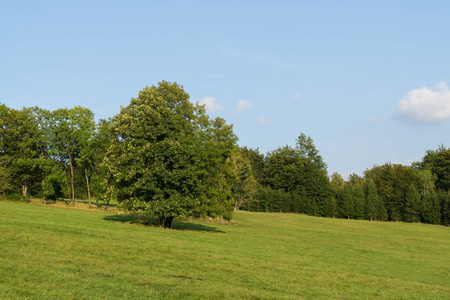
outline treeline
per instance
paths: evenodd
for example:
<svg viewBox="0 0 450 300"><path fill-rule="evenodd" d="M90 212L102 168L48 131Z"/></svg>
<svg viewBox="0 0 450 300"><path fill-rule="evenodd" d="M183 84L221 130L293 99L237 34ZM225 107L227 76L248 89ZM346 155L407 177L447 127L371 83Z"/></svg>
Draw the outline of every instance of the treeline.
<svg viewBox="0 0 450 300"><path fill-rule="evenodd" d="M60 198L68 198L73 201L77 198L89 199L94 198L99 199L105 190L102 184L104 173L101 163L110 144L111 138L110 121L100 120L97 124L94 120L94 115L89 109L80 107L59 109L51 111L36 107L17 110L9 108L3 104L0 107L0 194L4 197L17 200L26 199L31 196L52 200Z"/></svg>
<svg viewBox="0 0 450 300"><path fill-rule="evenodd" d="M234 209L234 199L249 192L247 188L256 181L244 176L251 173L250 163L244 162L237 149L237 138L232 129L222 118L210 119L203 106L191 103L188 94L177 84L163 81L156 86L147 87L113 118L96 123L92 112L84 107L65 108L51 111L36 107L17 110L0 104L0 197L24 201L32 197L43 198L46 202L61 199L70 199L74 205L76 199L88 199L89 203L101 199L109 203L113 199L118 201L122 209L153 217L159 226L170 227L174 218L207 217L231 219ZM241 174L246 182L240 182Z"/></svg>
<svg viewBox="0 0 450 300"><path fill-rule="evenodd" d="M353 174L345 181L337 172L328 177L327 167L310 137L300 133L294 146L281 147L264 155L257 150L236 146L237 139L230 125L220 118L210 119L202 106L192 104L187 93L177 84L162 81L158 86L147 87L113 118L96 122L91 111L84 107L65 108L51 111L36 107L17 110L0 104L0 196L10 199L27 199L31 196L49 201L63 198L70 199L74 203L76 198L92 201L117 199L123 208L134 211L139 210L156 218L160 225L169 227L174 218L201 217L209 216L230 219L234 210L301 213L317 216L355 219L416 222L450 225L450 150L442 146L435 150L428 150L421 161L408 166L387 163L367 170L363 177Z"/></svg>
<svg viewBox="0 0 450 300"><path fill-rule="evenodd" d="M248 201L242 204L241 209L252 211L305 213L309 215L355 219L391 221L420 222L450 226L450 149L441 146L436 150L427 151L421 162L417 162L410 166L389 163L366 170L363 177L352 174L346 182L338 173L333 173L329 179L326 170L326 166L310 138L302 134L299 138L295 147L285 146L264 155L253 149L242 148L241 151L251 162L253 173L259 184L252 201Z"/></svg>

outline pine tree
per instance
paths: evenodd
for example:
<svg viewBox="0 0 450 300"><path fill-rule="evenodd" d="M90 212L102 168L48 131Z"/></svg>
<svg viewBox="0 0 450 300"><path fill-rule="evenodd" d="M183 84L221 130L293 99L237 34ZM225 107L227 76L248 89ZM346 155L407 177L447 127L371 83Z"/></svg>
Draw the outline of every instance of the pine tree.
<svg viewBox="0 0 450 300"><path fill-rule="evenodd" d="M450 192L442 190L439 190L438 193L441 200L441 223L446 226L450 226Z"/></svg>
<svg viewBox="0 0 450 300"><path fill-rule="evenodd" d="M365 182L365 214L366 219L371 220L378 219L378 209L379 197L378 197L376 188L375 184L373 180L369 180Z"/></svg>
<svg viewBox="0 0 450 300"><path fill-rule="evenodd" d="M349 185L345 185L343 189L342 193L340 196L340 215L344 218L350 219L350 218L353 214L354 209L354 205Z"/></svg>
<svg viewBox="0 0 450 300"><path fill-rule="evenodd" d="M388 214L385 206L383 200L379 197L377 197L377 201L376 205L377 209L377 220L384 221L388 220Z"/></svg>
<svg viewBox="0 0 450 300"><path fill-rule="evenodd" d="M325 216L327 217L331 217L335 218L338 214L338 210L336 198L334 196L330 196L330 197L326 199L325 206Z"/></svg>
<svg viewBox="0 0 450 300"><path fill-rule="evenodd" d="M363 219L365 215L365 197L363 189L361 185L359 184L354 184L352 188L352 197L354 205L353 216L354 219Z"/></svg>
<svg viewBox="0 0 450 300"><path fill-rule="evenodd" d="M422 198L421 206L422 212L421 211L422 221L426 223L437 224L440 222L440 211L439 200L434 190L430 190L425 193Z"/></svg>
<svg viewBox="0 0 450 300"><path fill-rule="evenodd" d="M313 213L313 205L310 198L307 197L306 190L304 186L299 192L298 194L299 200L299 206L300 212L305 214L312 215Z"/></svg>
<svg viewBox="0 0 450 300"><path fill-rule="evenodd" d="M409 222L419 222L420 220L420 195L419 193L413 184L411 184L408 189L406 196L404 212L404 221Z"/></svg>

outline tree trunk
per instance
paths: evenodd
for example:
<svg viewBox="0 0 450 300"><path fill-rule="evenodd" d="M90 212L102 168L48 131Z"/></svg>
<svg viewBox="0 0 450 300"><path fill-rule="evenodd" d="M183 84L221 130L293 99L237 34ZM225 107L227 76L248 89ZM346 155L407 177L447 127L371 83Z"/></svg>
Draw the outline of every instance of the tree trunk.
<svg viewBox="0 0 450 300"><path fill-rule="evenodd" d="M27 197L27 193L28 187L26 184L23 184L22 189L22 193L23 197Z"/></svg>
<svg viewBox="0 0 450 300"><path fill-rule="evenodd" d="M75 206L75 202L74 185L74 169L71 155L69 155L69 162L71 174L71 195L72 205Z"/></svg>
<svg viewBox="0 0 450 300"><path fill-rule="evenodd" d="M241 204L242 206L243 200L240 200L239 203L236 199L235 203L234 208L235 211L239 211Z"/></svg>
<svg viewBox="0 0 450 300"><path fill-rule="evenodd" d="M172 222L174 218L175 217L166 217L162 216L157 219L157 223L158 227L171 228L172 226Z"/></svg>
<svg viewBox="0 0 450 300"><path fill-rule="evenodd" d="M90 186L89 180L87 172L87 170L85 167L85 173L87 188L87 193L89 206L91 205L91 201Z"/></svg>
<svg viewBox="0 0 450 300"><path fill-rule="evenodd" d="M164 228L172 228L172 222L174 218L172 217L166 217L164 221Z"/></svg>

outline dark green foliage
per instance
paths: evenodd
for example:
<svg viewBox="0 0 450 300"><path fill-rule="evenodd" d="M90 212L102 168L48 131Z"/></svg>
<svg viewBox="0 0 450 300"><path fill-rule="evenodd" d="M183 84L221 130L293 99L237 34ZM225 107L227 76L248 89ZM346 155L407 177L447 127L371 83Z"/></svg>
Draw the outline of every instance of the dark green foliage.
<svg viewBox="0 0 450 300"><path fill-rule="evenodd" d="M232 167L228 159L233 155L236 139L231 126L225 124L225 120L218 118L212 121L206 116L202 107L194 106L189 100L189 95L177 84L163 81L157 86L148 87L141 91L138 98L133 98L129 106L122 109L120 113L113 118L112 127L114 137L103 164L107 169L106 181L109 194L117 197L123 208L134 211L141 209L146 213L156 218L160 226L170 227L173 219L208 215L213 217L220 216L227 219L231 218L233 201L229 179L232 175Z"/></svg>
<svg viewBox="0 0 450 300"><path fill-rule="evenodd" d="M247 159L250 163L254 179L261 183L264 173L265 162L264 161L264 155L259 152L259 149L253 149L246 147L240 147L239 150L240 154Z"/></svg>
<svg viewBox="0 0 450 300"><path fill-rule="evenodd" d="M435 191L433 190L429 190L431 191L428 191L422 196L421 207L422 212L421 213L422 220L424 223L439 224L440 222L440 210L439 199Z"/></svg>
<svg viewBox="0 0 450 300"><path fill-rule="evenodd" d="M382 199L378 197L378 200L376 204L377 208L377 219L381 221L387 221L388 219L388 215L386 207Z"/></svg>
<svg viewBox="0 0 450 300"><path fill-rule="evenodd" d="M296 151L302 159L310 162L316 166L319 169L326 172L327 166L323 160L319 152L315 146L312 137L307 136L302 132L297 139L296 147Z"/></svg>
<svg viewBox="0 0 450 300"><path fill-rule="evenodd" d="M297 187L302 186L304 179L304 172L303 172L305 161L301 159L294 149L288 146L285 146L277 149L267 154L266 159L266 166L265 166L263 183L274 189L282 189L286 191L295 190Z"/></svg>
<svg viewBox="0 0 450 300"><path fill-rule="evenodd" d="M309 197L307 195L306 188L304 187L302 187L299 193L299 197L300 205L299 203L300 211L301 212L310 215L314 215L314 204L313 200Z"/></svg>
<svg viewBox="0 0 450 300"><path fill-rule="evenodd" d="M258 207L256 211L267 212L271 212L273 208L272 209L272 204L274 201L274 191L269 187L259 185L256 196L257 199L259 199Z"/></svg>
<svg viewBox="0 0 450 300"><path fill-rule="evenodd" d="M236 146L237 137L222 118L211 119L206 115L204 107L189 102L189 95L177 84L162 82L156 87L147 88L112 120L102 120L96 125L89 109L78 107L49 111L37 107L15 110L0 104L0 196L23 201L33 196L51 200L62 198L83 198L109 201L118 199L124 209L142 211L156 218L161 226L169 226L174 218L203 217L209 216L230 219L234 210L305 213L309 215L358 219L421 222L450 225L450 150L441 145L437 150L428 150L422 160L410 166L389 163L367 170L363 177L352 173L346 182L337 172L328 178L326 165L310 137L302 133L298 136L295 147L285 146L270 152L265 156L256 149Z"/></svg>
<svg viewBox="0 0 450 300"><path fill-rule="evenodd" d="M3 105L0 106L0 135L1 147L0 151L1 155L0 160L0 171L3 175L2 179L3 183L2 191L6 194L12 195L19 194L26 198L40 190L40 186L42 179L42 173L40 161L40 152L39 143L41 132L38 122L33 113L33 109L24 108L21 110L10 109Z"/></svg>
<svg viewBox="0 0 450 300"><path fill-rule="evenodd" d="M93 135L95 126L94 115L89 109L77 106L71 109L64 108L55 110L51 115L50 120L50 138L48 142L50 155L62 164L66 170L70 193L69 194L73 204L75 200L75 179L78 162L89 147L89 142Z"/></svg>
<svg viewBox="0 0 450 300"><path fill-rule="evenodd" d="M404 212L404 221L409 222L419 222L420 220L420 211L421 213L420 204L420 198L421 198L419 193L413 184L411 184L407 191Z"/></svg>
<svg viewBox="0 0 450 300"><path fill-rule="evenodd" d="M279 148L274 151L268 153L264 170L264 175L262 183L276 190L281 190L291 193L291 207L290 211L299 211L314 215L326 216L333 214L333 205L330 201L333 195L325 169L326 167L316 149L311 138L301 134L298 140L295 148L287 146Z"/></svg>
<svg viewBox="0 0 450 300"><path fill-rule="evenodd" d="M389 163L384 165L375 167L365 172L366 177L371 179L375 182L379 196L386 208L388 215L388 219L392 221L400 221L404 220L404 210L407 191L412 183L417 189L423 193L428 189L433 187L433 183L429 173L412 167Z"/></svg>
<svg viewBox="0 0 450 300"><path fill-rule="evenodd" d="M442 224L446 226L450 226L450 192L442 190L438 190L438 196L440 201L441 207L441 220Z"/></svg>
<svg viewBox="0 0 450 300"><path fill-rule="evenodd" d="M381 202L379 199L375 183L371 180L366 180L364 184L365 198L365 215L366 219L370 220L374 220L381 219L380 217L379 210L379 206Z"/></svg>
<svg viewBox="0 0 450 300"><path fill-rule="evenodd" d="M105 190L102 184L102 182L106 172L106 168L101 164L112 140L111 120L102 120L96 125L95 130L90 138L82 149L78 165L81 172L77 172L83 177L82 180L86 184L78 187L82 187L87 197L90 205L91 201L91 197L94 196L97 200L97 205L99 198L104 198Z"/></svg>
<svg viewBox="0 0 450 300"><path fill-rule="evenodd" d="M354 207L353 212L353 216L351 216L355 219L364 219L365 215L365 195L363 189L363 187L359 183L357 184L351 184L351 191Z"/></svg>
<svg viewBox="0 0 450 300"><path fill-rule="evenodd" d="M45 200L51 199L56 200L59 198L63 198L65 194L65 189L67 185L67 179L65 175L64 170L60 165L54 162L49 161L46 166L45 171L45 176L42 183L43 196Z"/></svg>
<svg viewBox="0 0 450 300"><path fill-rule="evenodd" d="M450 190L450 150L441 145L437 150L428 150L419 165L423 169L430 169L436 177L436 183L435 181L436 188L444 190Z"/></svg>
<svg viewBox="0 0 450 300"><path fill-rule="evenodd" d="M338 199L337 201L339 209L339 213L341 217L349 219L353 215L354 211L354 204L351 192L351 190L348 184L346 184L343 189L341 193L338 195Z"/></svg>
<svg viewBox="0 0 450 300"><path fill-rule="evenodd" d="M338 207L336 199L334 196L331 196L325 199L325 207L324 205L325 211L324 216L329 217L333 217L333 218L338 216Z"/></svg>
<svg viewBox="0 0 450 300"><path fill-rule="evenodd" d="M304 170L305 172L303 184L306 190L306 194L313 204L314 215L326 216L326 211L327 203L332 196L332 192L326 172L319 168L317 165L307 161Z"/></svg>

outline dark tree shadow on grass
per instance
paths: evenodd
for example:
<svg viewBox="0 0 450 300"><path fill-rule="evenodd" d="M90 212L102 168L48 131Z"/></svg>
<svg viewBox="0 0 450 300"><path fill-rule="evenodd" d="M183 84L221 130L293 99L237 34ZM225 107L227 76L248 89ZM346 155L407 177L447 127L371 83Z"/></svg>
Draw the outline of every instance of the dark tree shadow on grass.
<svg viewBox="0 0 450 300"><path fill-rule="evenodd" d="M105 216L104 220L108 221L125 223L156 227L156 222L154 218L130 215L111 215L109 216ZM172 224L172 229L176 230L195 231L202 231L216 233L225 233L225 232L214 227L200 224L196 223L192 223L179 220L174 220Z"/></svg>
<svg viewBox="0 0 450 300"><path fill-rule="evenodd" d="M100 208L105 208L110 207L117 208L118 206L118 204L116 203L109 203L109 204L105 202L101 201L99 201L98 206ZM78 203L89 204L89 201L85 199L76 199L75 201ZM91 204L92 206L96 206L96 200L91 200ZM72 200L65 200L70 202Z"/></svg>

